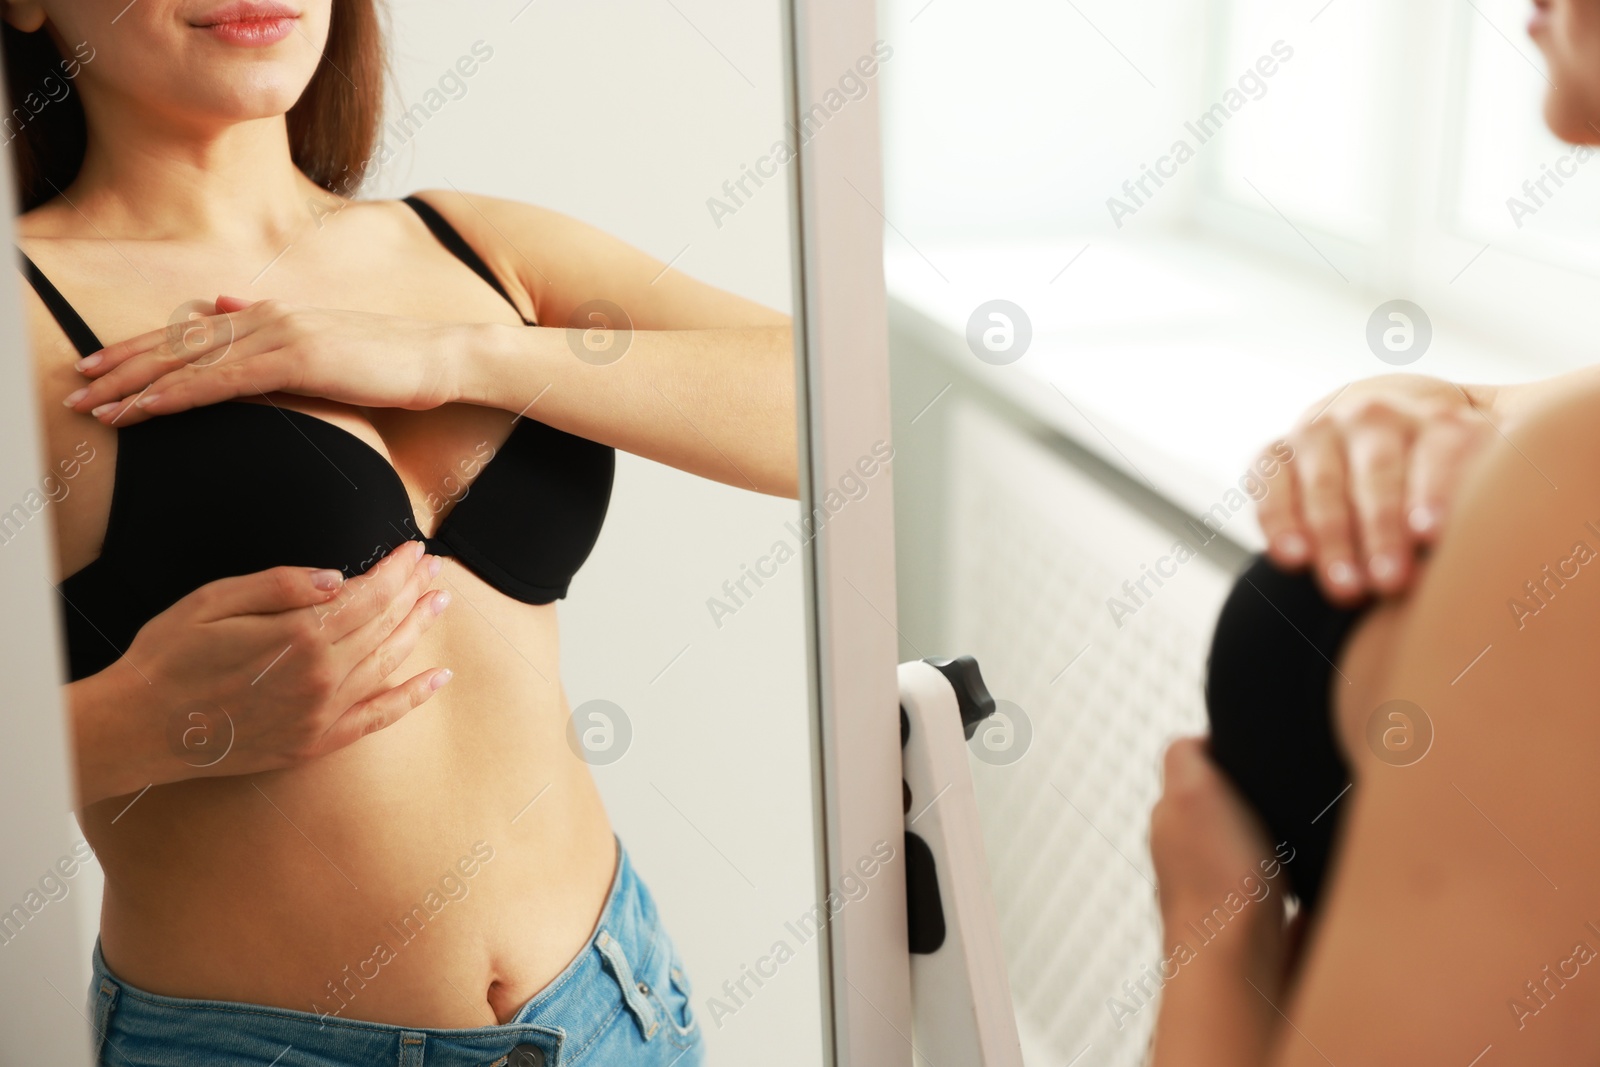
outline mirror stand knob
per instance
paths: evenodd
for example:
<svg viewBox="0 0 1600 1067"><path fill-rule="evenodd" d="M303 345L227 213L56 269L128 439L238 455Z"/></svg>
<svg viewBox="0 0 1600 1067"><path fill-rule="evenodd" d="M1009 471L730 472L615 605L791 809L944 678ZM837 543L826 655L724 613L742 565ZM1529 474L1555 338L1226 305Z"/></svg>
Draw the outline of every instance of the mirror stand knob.
<svg viewBox="0 0 1600 1067"><path fill-rule="evenodd" d="M957 697L965 738L971 740L979 724L995 712L996 704L983 679L976 659L969 654L952 658L928 658L923 661L938 669L950 684Z"/></svg>

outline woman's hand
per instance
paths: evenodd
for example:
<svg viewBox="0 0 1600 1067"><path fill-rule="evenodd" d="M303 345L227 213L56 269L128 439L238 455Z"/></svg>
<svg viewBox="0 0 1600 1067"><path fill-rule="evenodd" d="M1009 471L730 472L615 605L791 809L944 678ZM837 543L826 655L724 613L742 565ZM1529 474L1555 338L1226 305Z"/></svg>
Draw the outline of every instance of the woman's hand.
<svg viewBox="0 0 1600 1067"><path fill-rule="evenodd" d="M425 410L456 400L460 363L468 351L475 325L423 321L386 315L308 307L271 300L252 302L224 296L215 301L216 315L193 314L186 320L114 344L79 361L76 367L93 381L64 400L69 408L90 413L108 425L127 426L148 418L232 399L280 392L328 399L355 406Z"/></svg>
<svg viewBox="0 0 1600 1067"><path fill-rule="evenodd" d="M1205 916L1231 896L1246 896L1240 885L1246 878L1263 885L1263 862L1278 870L1274 850L1262 824L1210 757L1204 738L1184 738L1173 742L1165 754L1162 796L1152 811L1150 841L1162 911L1171 927ZM1253 900L1237 915L1265 934L1254 947L1281 948L1273 934L1282 932L1281 897L1270 893L1257 902Z"/></svg>
<svg viewBox="0 0 1600 1067"><path fill-rule="evenodd" d="M1203 738L1174 741L1166 753L1163 794L1152 813L1150 837L1163 925L1162 947L1176 964L1176 974L1166 972L1152 1062L1155 1067L1246 1067L1266 1063L1283 998L1287 942L1281 893L1271 892L1269 880L1277 862L1265 830L1209 756Z"/></svg>
<svg viewBox="0 0 1600 1067"><path fill-rule="evenodd" d="M283 567L205 585L144 625L121 660L100 674L73 685L73 707L84 804L147 786L196 777L238 775L285 768L318 758L398 721L450 680L450 670L431 668L397 683L390 678L449 602L448 592L429 590L440 560L423 555L420 542L406 542L364 575L342 583L338 572Z"/></svg>
<svg viewBox="0 0 1600 1067"><path fill-rule="evenodd" d="M1402 591L1413 578L1418 550L1435 542L1469 457L1494 430L1484 411L1495 399L1496 389L1462 386L1417 375L1388 375L1354 383L1310 409L1285 440L1294 456L1267 479L1269 490L1259 506L1259 518L1272 560L1288 570L1312 564L1324 593L1335 603L1351 604L1369 593L1391 595ZM1281 454L1277 443L1266 454Z"/></svg>

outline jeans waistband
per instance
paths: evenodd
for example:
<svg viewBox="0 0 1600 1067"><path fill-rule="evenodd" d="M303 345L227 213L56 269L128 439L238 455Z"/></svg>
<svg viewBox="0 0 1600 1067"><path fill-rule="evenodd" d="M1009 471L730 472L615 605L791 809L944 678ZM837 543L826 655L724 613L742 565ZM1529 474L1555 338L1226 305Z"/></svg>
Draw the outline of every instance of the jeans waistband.
<svg viewBox="0 0 1600 1067"><path fill-rule="evenodd" d="M619 842L616 873L593 936L562 973L520 1008L510 1023L456 1029L414 1028L246 1003L167 997L133 987L110 972L96 940L89 1004L93 1042L103 1064L146 1063L140 1052L158 1050L161 1064L210 1065L229 1062L347 1064L396 1064L400 1067L556 1067L573 1061L614 1022L622 1007L651 1009L648 1003L628 999L635 983L618 971L649 967L658 942L659 921L654 905Z"/></svg>

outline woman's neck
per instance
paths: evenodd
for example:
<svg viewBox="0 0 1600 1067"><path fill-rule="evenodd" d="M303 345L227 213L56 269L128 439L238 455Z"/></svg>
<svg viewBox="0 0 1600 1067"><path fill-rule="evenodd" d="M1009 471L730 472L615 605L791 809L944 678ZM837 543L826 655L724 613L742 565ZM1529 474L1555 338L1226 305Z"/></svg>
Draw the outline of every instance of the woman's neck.
<svg viewBox="0 0 1600 1067"><path fill-rule="evenodd" d="M96 115L91 108L85 162L57 210L56 236L90 235L123 240L220 241L244 248L279 248L312 225L333 196L306 177L291 160L285 116L250 120L207 129L167 122L148 114Z"/></svg>

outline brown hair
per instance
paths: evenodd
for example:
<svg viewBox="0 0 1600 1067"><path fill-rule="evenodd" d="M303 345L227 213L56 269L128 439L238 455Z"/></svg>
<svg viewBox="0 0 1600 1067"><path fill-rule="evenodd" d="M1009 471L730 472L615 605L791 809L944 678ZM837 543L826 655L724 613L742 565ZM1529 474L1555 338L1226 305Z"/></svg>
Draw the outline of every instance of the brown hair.
<svg viewBox="0 0 1600 1067"><path fill-rule="evenodd" d="M387 67L378 0L333 0L327 43L319 65L303 93L286 115L292 162L314 182L343 196L359 188L379 139ZM19 214L48 201L75 179L82 165L86 147L86 120L80 98L73 91L59 92L93 51L65 60L45 28L25 34L6 24L0 24L0 43L6 74L7 111L0 123L12 146Z"/></svg>

